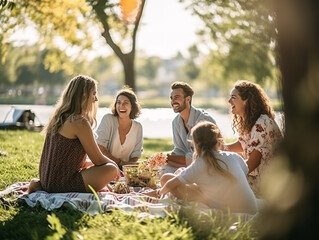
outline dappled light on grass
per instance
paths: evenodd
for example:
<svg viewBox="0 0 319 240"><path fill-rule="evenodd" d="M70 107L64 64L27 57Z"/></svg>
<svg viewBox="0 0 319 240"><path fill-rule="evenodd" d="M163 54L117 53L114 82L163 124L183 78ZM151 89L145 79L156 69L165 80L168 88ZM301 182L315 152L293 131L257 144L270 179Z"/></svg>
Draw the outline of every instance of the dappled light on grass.
<svg viewBox="0 0 319 240"><path fill-rule="evenodd" d="M67 239L166 239L210 239L214 238L219 239L256 239L256 232L253 227L252 221L242 222L226 214L222 216L214 213L201 215L197 212L187 208L170 212L164 217L157 217L153 218L143 215L139 211L125 212L121 210L110 210L93 216L74 210L69 206L48 212L39 205L33 208L28 206L21 201L14 201L6 202L1 198L0 203L0 233L1 239L48 239L52 237ZM44 141L44 137L38 133L26 131L0 131L0 147L8 152L7 156L0 157L0 190L4 190L7 186L19 181L30 180L38 175L38 166ZM171 139L144 139L144 153L147 152L147 156L151 156L159 152L171 150L173 146Z"/></svg>

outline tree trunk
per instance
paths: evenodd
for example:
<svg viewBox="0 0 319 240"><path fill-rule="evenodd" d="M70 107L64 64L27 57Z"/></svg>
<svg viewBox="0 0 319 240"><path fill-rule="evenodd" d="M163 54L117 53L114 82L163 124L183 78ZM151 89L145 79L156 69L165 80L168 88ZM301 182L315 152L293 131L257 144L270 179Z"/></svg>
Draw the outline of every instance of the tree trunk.
<svg viewBox="0 0 319 240"><path fill-rule="evenodd" d="M312 0L282 0L273 2L276 8L279 50L279 62L282 75L282 81L285 121L285 134L281 157L275 160L287 161L289 169L280 169L281 173L289 171L290 177L282 189L272 196L272 200L261 220L261 227L262 239L319 239L319 233L318 229L319 219L319 108L319 18L318 1ZM287 175L281 174L273 181L279 185Z"/></svg>
<svg viewBox="0 0 319 240"><path fill-rule="evenodd" d="M135 85L135 59L134 55L135 55L132 51L131 53L122 55L121 60L123 64L124 71L124 75L125 85L127 85L134 90L135 90L136 86Z"/></svg>

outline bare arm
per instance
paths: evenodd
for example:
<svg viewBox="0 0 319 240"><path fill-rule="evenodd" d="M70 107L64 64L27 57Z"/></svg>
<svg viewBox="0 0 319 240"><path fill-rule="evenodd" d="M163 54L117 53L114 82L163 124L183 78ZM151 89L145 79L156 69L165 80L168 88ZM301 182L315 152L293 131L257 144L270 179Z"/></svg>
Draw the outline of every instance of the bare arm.
<svg viewBox="0 0 319 240"><path fill-rule="evenodd" d="M106 156L112 160L119 166L121 166L134 163L137 162L138 158L139 157L135 157L130 159L129 162L125 162L120 159L116 158L110 153L107 151L105 147L99 144L98 145L98 146L102 153Z"/></svg>
<svg viewBox="0 0 319 240"><path fill-rule="evenodd" d="M238 153L243 152L243 149L239 141L237 140L236 142L228 144L224 144L222 148L222 150L227 151L235 152Z"/></svg>
<svg viewBox="0 0 319 240"><path fill-rule="evenodd" d="M167 161L168 165L175 167L185 167L186 165L186 160L185 156L181 155L169 154L167 154Z"/></svg>
<svg viewBox="0 0 319 240"><path fill-rule="evenodd" d="M137 157L133 157L135 158L131 158L128 163L129 164L137 162L139 158Z"/></svg>
<svg viewBox="0 0 319 240"><path fill-rule="evenodd" d="M262 156L260 152L257 150L253 150L249 156L248 160L246 162L249 170L249 174L251 172L259 166L261 161Z"/></svg>
<svg viewBox="0 0 319 240"><path fill-rule="evenodd" d="M107 151L105 147L99 144L98 145L99 148L103 154L104 155L110 159L112 160L119 165L120 159L115 158L112 154Z"/></svg>
<svg viewBox="0 0 319 240"><path fill-rule="evenodd" d="M84 149L88 155L94 165L100 165L108 163L112 163L116 165L114 161L107 157L103 155L98 146L95 140L92 129L88 122L84 120L75 121L72 125L74 132L76 136L80 141Z"/></svg>

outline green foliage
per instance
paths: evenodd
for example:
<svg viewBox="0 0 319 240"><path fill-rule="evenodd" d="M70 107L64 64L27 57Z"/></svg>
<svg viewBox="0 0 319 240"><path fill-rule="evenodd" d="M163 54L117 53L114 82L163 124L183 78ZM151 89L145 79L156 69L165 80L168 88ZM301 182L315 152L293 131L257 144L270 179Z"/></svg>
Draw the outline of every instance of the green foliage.
<svg viewBox="0 0 319 240"><path fill-rule="evenodd" d="M11 36L20 30L31 26L38 34L39 43L43 46L50 50L46 56L44 61L46 69L52 72L63 70L68 74L74 74L73 70L65 60L67 55L66 50L72 49L77 52L76 60L84 60L87 56L87 51L92 49L93 39L97 39L103 37L109 47L113 50L115 55L120 59L124 69L125 83L135 89L135 68L134 64L135 60L136 36L139 23L144 7L145 0L140 1L138 12L132 21L127 21L123 18L122 9L118 2L85 0L74 1L70 0L46 1L32 1L22 0L16 2L15 8L10 11L5 9L2 13L0 21L0 38L2 61L3 63L8 53L7 43ZM23 72L28 72L26 68ZM55 50L59 48L60 52Z"/></svg>
<svg viewBox="0 0 319 240"><path fill-rule="evenodd" d="M64 227L61 224L60 220L56 216L53 212L52 215L48 215L47 218L47 220L49 224L50 230L51 228L54 232L55 231L53 235L49 236L48 236L44 239L49 240L58 240L62 238L65 235L66 231Z"/></svg>
<svg viewBox="0 0 319 240"><path fill-rule="evenodd" d="M0 14L2 9L3 10L5 8L9 8L7 9L11 10L15 7L15 3L9 0L10 1L6 0L0 0Z"/></svg>
<svg viewBox="0 0 319 240"><path fill-rule="evenodd" d="M158 69L162 63L162 61L160 58L156 57L151 57L149 58L141 58L137 59L136 65L137 67L137 76L144 77L148 79L154 79L156 76ZM149 86L149 83L148 84Z"/></svg>
<svg viewBox="0 0 319 240"><path fill-rule="evenodd" d="M207 0L203 1L199 0L192 1L184 0L179 0L182 2L187 2L189 9L203 21L204 27L199 31L199 35L203 36L203 41L209 40L206 46L211 46L213 42L215 46L211 48L213 61L209 61L212 68L217 65L223 65L222 74L218 76L215 75L215 81L234 81L238 79L245 79L257 82L263 84L268 78L273 79L277 77L273 75L273 68L277 68L275 60L275 54L274 52L276 32L274 23L275 13L270 10L266 7L264 2L256 0L251 1L235 0L237 1L228 0L224 1L218 0Z"/></svg>
<svg viewBox="0 0 319 240"><path fill-rule="evenodd" d="M65 79L69 77L65 71L61 70L57 70L54 72L50 72L45 65L47 56L51 52L47 49L39 51L39 47L38 45L19 47L14 47L10 45L8 47L9 52L4 63L0 69L0 74L4 74L4 79L0 79L0 81L2 84L10 82L13 85L23 86L38 85L53 85L64 84ZM65 56L64 61L70 63L68 66L72 68L74 66ZM56 49L56 52L61 52L61 50Z"/></svg>

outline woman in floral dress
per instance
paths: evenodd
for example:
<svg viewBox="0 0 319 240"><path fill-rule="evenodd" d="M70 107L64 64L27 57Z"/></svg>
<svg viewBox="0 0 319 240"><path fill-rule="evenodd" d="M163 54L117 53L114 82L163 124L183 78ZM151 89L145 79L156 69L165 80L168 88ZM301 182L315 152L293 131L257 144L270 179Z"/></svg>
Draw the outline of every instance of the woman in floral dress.
<svg viewBox="0 0 319 240"><path fill-rule="evenodd" d="M224 145L224 150L241 153L246 160L249 170L247 178L252 189L257 197L262 197L262 192L260 188L261 181L267 169L271 163L273 155L282 139L282 134L275 120L275 115L274 111L270 105L269 100L264 90L257 84L247 81L242 80L236 82L233 89L231 90L230 97L228 101L231 107L231 112L233 116L233 122L232 126L235 131L236 129L239 135L238 140L230 144Z"/></svg>

